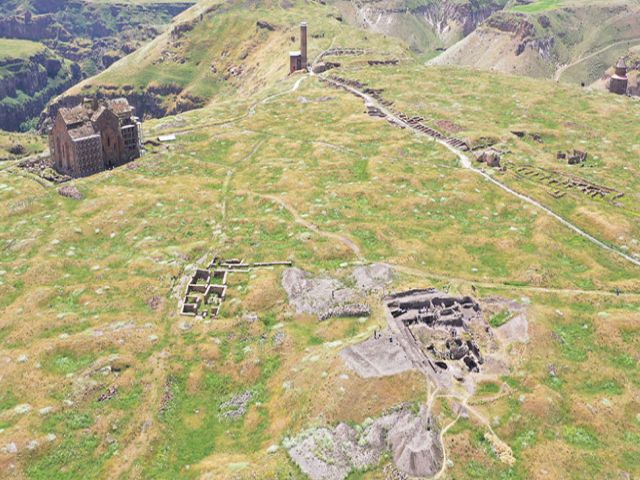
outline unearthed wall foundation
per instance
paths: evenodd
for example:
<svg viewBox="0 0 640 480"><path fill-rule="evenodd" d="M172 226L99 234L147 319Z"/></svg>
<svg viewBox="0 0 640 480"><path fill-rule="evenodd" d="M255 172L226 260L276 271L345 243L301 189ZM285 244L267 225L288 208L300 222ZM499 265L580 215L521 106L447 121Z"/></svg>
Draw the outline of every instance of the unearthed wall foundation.
<svg viewBox="0 0 640 480"><path fill-rule="evenodd" d="M492 333L488 324L484 321L479 304L470 297L452 297L432 289L422 290L418 289L391 295L384 299L391 331L395 333L396 340L401 343L416 369L421 371L437 385L448 389L456 382L464 384L468 375L479 373L484 362L483 347L492 341Z"/></svg>
<svg viewBox="0 0 640 480"><path fill-rule="evenodd" d="M281 266L292 266L292 261L257 262L252 264L246 263L237 258L223 259L215 255L206 268L197 268L190 280L186 288L185 294L181 303L180 314L186 316L217 317L227 293L227 282L229 273L246 273L252 268L259 268Z"/></svg>
<svg viewBox="0 0 640 480"><path fill-rule="evenodd" d="M377 89L369 88L363 83L357 80L352 80L343 78L336 76L328 76L326 78L321 76L321 80L333 87L342 89L350 93L365 99L364 95L371 97L387 108L398 118L404 123L401 124L386 115L383 111L376 107L371 105L367 105L369 115L376 117L387 119L392 125L402 128L406 128L405 125L417 132L445 142L454 147L464 151L469 151L470 148L466 141L453 137L447 136L423 123L424 118L415 116L411 117L393 108L393 102L384 98L382 95L383 89ZM361 91L363 95L357 94L348 87Z"/></svg>

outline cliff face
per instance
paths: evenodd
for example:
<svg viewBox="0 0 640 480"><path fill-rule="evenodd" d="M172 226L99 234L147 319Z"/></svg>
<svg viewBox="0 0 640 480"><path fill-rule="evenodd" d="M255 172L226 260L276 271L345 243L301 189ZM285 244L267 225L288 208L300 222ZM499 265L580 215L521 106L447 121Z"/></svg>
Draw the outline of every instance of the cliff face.
<svg viewBox="0 0 640 480"><path fill-rule="evenodd" d="M395 2L391 0L344 2L339 0L337 4L350 22L383 34L399 37L411 45L416 51L423 52L449 46L470 34L484 21L497 11L502 10L506 4L506 0L492 0L482 1L478 0L458 1L449 0L441 1L427 1L416 6L409 7L403 2Z"/></svg>
<svg viewBox="0 0 640 480"><path fill-rule="evenodd" d="M0 37L21 39L41 42L63 57L81 64L84 76L90 76L106 68L116 60L128 54L159 33L159 28L169 23L173 17L193 4L189 0L164 3L129 4L125 2L110 5L80 0L29 0L22 4L23 9L18 12L10 0L5 5L0 4Z"/></svg>
<svg viewBox="0 0 640 480"><path fill-rule="evenodd" d="M440 38L444 40L448 38L448 33L453 30L457 31L461 37L465 37L473 32L477 27L494 13L504 8L504 2L497 1L485 2L480 3L476 0L465 3L446 1L444 2L431 4L416 8L412 13L424 19L426 23L432 26Z"/></svg>
<svg viewBox="0 0 640 480"><path fill-rule="evenodd" d="M36 41L48 47L44 52L27 58L11 58L0 60L0 129L15 131L32 126L50 99L65 91L84 78L95 75L138 48L145 42L158 35L160 29L171 22L172 18L193 4L191 0L168 2L130 4L126 2L108 4L86 0L1 0L0 5L0 38ZM156 111L151 106L143 110Z"/></svg>
<svg viewBox="0 0 640 480"><path fill-rule="evenodd" d="M28 126L24 123L37 117L50 99L68 88L80 80L80 71L78 66L62 59L49 50L45 50L28 58L7 58L0 60L0 129L11 131L23 130Z"/></svg>

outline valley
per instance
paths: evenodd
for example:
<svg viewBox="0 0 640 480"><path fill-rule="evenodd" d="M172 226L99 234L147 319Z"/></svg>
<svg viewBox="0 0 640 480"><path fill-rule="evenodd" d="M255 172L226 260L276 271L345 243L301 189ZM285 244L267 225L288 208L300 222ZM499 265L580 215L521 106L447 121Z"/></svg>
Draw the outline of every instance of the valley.
<svg viewBox="0 0 640 480"><path fill-rule="evenodd" d="M0 108L1 114L0 129L14 131L33 129L39 126L40 114L50 100L76 84L82 79L96 74L133 51L162 31L175 15L189 7L192 3L146 2L97 2L85 1L59 2L10 0L0 4L0 51L5 51L4 70L13 70L13 75L4 74L0 80ZM23 45L31 42L40 46L46 53L35 58L25 54L24 49L14 47L21 40ZM41 72L46 63L51 64L51 57L66 68L56 67L56 72L49 70L50 82L44 82ZM33 79L31 86L20 82L20 75L28 75Z"/></svg>

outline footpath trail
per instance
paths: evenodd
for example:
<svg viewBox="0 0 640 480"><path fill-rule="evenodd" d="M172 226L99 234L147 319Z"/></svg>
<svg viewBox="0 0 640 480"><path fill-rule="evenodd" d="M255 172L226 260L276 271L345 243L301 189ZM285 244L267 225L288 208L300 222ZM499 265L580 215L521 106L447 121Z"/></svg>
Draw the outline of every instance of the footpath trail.
<svg viewBox="0 0 640 480"><path fill-rule="evenodd" d="M611 44L579 59L569 64L559 67L556 71L554 75L554 80L559 81L564 73L568 70L596 56L601 54L614 47L625 44L629 46L640 41L640 38L636 38L634 39L622 40Z"/></svg>
<svg viewBox="0 0 640 480"><path fill-rule="evenodd" d="M321 77L327 82L335 86L346 90L363 99L366 105L375 107L395 123L419 135L427 136L457 155L462 166L480 176L504 191L521 200L534 206L593 244L635 265L640 267L640 260L625 253L620 249L606 244L580 228L541 203L526 195L518 192L495 178L483 170L474 167L469 157L465 152L450 144L444 139L434 138L417 129L413 125L402 119L376 99L357 88L330 77Z"/></svg>
<svg viewBox="0 0 640 480"><path fill-rule="evenodd" d="M313 232L319 235L341 243L351 250L359 261L364 261L365 259L359 246L348 237L338 234L321 230L314 224L306 219L292 206L280 197L274 195L262 194L256 192L241 190L237 193L253 195L270 201L276 203L289 212L296 223Z"/></svg>

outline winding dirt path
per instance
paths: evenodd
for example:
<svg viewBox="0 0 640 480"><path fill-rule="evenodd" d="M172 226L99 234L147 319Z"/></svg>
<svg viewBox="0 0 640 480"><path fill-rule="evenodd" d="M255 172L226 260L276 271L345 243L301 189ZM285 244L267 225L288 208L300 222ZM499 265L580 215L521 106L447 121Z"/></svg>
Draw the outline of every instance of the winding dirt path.
<svg viewBox="0 0 640 480"><path fill-rule="evenodd" d="M359 246L349 238L345 236L331 232L324 231L320 229L314 224L303 218L297 210L278 196L266 194L262 194L255 192L243 190L237 192L256 196L270 201L276 203L289 212L296 223L317 234L326 238L337 241L343 244L352 251L359 261L364 261L365 259Z"/></svg>
<svg viewBox="0 0 640 480"><path fill-rule="evenodd" d="M640 37L635 39L623 40L615 42L588 55L580 58L572 63L559 67L556 71L554 75L554 80L559 81L564 73L569 69L582 63L616 46L624 44L629 44L630 47L632 43L635 43L640 40Z"/></svg>

